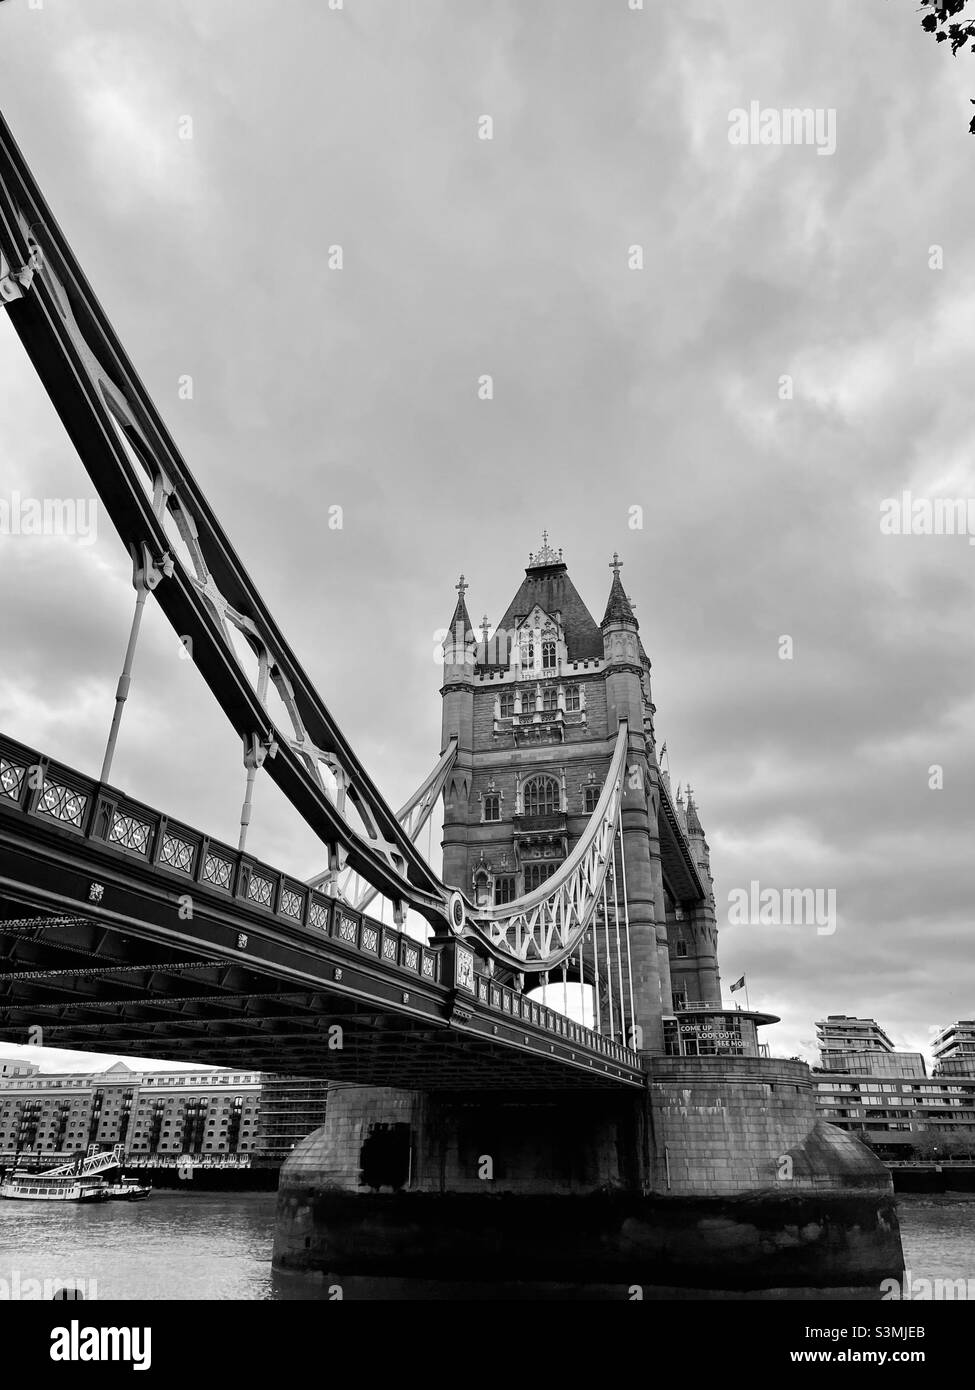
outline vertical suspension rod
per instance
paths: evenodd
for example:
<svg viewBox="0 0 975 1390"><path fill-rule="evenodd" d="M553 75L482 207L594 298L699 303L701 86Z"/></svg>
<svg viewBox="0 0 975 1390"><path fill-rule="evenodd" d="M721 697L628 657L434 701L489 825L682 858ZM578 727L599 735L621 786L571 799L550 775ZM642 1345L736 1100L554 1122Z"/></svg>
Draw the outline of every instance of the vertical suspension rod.
<svg viewBox="0 0 975 1390"><path fill-rule="evenodd" d="M598 914L594 913L592 919L592 932L594 979L594 1018L596 1031L602 1035L602 1024L599 991L600 984L598 948Z"/></svg>
<svg viewBox="0 0 975 1390"><path fill-rule="evenodd" d="M608 989L607 990L609 1018L609 1036L615 1040L612 981L612 962L610 944L606 884L604 878L603 889L603 906L605 951Z"/></svg>
<svg viewBox="0 0 975 1390"><path fill-rule="evenodd" d="M131 676L145 604L149 592L144 582L136 581L136 604L124 659L122 672L119 678L115 699L115 706L109 735L100 776L101 782L108 782L110 776L119 733L122 716L131 683Z"/></svg>
<svg viewBox="0 0 975 1390"><path fill-rule="evenodd" d="M622 1041L626 1046L626 1021L625 1017L621 946L615 851L617 846L614 839L612 869L614 910L617 968L617 975L619 990L619 1001Z"/></svg>
<svg viewBox="0 0 975 1390"><path fill-rule="evenodd" d="M635 1011L634 1002L629 920L624 838L621 829L620 834L620 847L624 912L626 956L631 1026L631 1030L635 1028ZM635 1047L640 1040L637 1035L630 1043L630 1047Z"/></svg>

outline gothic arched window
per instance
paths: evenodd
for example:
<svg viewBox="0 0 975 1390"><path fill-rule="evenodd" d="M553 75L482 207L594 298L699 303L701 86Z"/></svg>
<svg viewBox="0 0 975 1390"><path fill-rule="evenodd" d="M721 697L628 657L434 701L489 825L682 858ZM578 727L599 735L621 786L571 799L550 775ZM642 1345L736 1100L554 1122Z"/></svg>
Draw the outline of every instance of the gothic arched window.
<svg viewBox="0 0 975 1390"><path fill-rule="evenodd" d="M556 666L556 642L551 639L545 639L542 643L542 663L543 669L554 669Z"/></svg>
<svg viewBox="0 0 975 1390"><path fill-rule="evenodd" d="M488 794L484 798L484 822L496 822L501 820L501 806L499 793Z"/></svg>
<svg viewBox="0 0 975 1390"><path fill-rule="evenodd" d="M504 691L499 695L500 718L504 719L513 717L515 710L515 695L513 691Z"/></svg>
<svg viewBox="0 0 975 1390"><path fill-rule="evenodd" d="M599 798L602 789L597 785L593 785L584 787L584 807L586 814L592 815L596 808Z"/></svg>
<svg viewBox="0 0 975 1390"><path fill-rule="evenodd" d="M527 780L524 787L524 813L529 816L553 814L560 810L560 783L555 777L540 775Z"/></svg>
<svg viewBox="0 0 975 1390"><path fill-rule="evenodd" d="M540 887L544 882L554 874L559 865L554 863L543 862L526 864L524 872L525 894L529 893Z"/></svg>

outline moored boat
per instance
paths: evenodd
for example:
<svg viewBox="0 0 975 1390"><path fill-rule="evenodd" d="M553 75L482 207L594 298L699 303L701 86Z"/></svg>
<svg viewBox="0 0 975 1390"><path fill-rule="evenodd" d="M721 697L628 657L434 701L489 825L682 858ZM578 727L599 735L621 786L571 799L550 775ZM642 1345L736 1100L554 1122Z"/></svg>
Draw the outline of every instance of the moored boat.
<svg viewBox="0 0 975 1390"><path fill-rule="evenodd" d="M16 1170L0 1184L0 1197L14 1200L86 1202L105 1201L108 1195L107 1186L101 1178L90 1179L79 1175L33 1173L22 1170Z"/></svg>
<svg viewBox="0 0 975 1390"><path fill-rule="evenodd" d="M101 1152L93 1143L84 1158L80 1157L65 1165L39 1173L17 1169L0 1184L0 1197L15 1200L87 1202L103 1201L114 1195L129 1196L128 1189L141 1185L121 1175L116 1183L110 1184L102 1175L108 1170L120 1168L124 1146L117 1144L112 1150ZM113 1186L123 1190L116 1194L111 1191ZM139 1192L133 1196L148 1195Z"/></svg>
<svg viewBox="0 0 975 1390"><path fill-rule="evenodd" d="M121 1176L118 1180L106 1183L106 1195L109 1200L125 1200L129 1201L142 1200L148 1197L152 1190L150 1184L140 1183L137 1179Z"/></svg>

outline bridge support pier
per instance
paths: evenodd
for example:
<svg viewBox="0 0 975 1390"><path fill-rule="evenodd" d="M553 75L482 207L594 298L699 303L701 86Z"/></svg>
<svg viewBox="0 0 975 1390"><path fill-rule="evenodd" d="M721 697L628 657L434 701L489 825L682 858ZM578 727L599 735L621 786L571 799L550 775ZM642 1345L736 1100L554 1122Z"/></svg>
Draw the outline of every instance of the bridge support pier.
<svg viewBox="0 0 975 1390"><path fill-rule="evenodd" d="M903 1261L890 1178L878 1160L853 1138L815 1119L808 1070L802 1063L746 1059L660 1059L646 1095L619 1092L481 1093L467 1096L342 1086L329 1096L326 1124L299 1145L281 1170L274 1254L276 1271L318 1272L349 1297L607 1298L666 1297L679 1290L831 1292L836 1296L878 1293L881 1279L900 1276Z"/></svg>

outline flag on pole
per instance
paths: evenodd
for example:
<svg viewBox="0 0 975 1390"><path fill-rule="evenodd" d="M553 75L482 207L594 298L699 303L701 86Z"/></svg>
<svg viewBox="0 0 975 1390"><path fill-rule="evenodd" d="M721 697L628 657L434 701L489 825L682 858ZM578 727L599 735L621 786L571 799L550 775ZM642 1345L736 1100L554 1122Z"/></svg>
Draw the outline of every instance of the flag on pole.
<svg viewBox="0 0 975 1390"><path fill-rule="evenodd" d="M730 991L734 992L744 987L745 985L745 975L742 975L739 980L738 980L730 986Z"/></svg>

